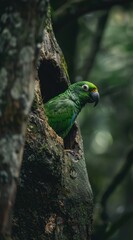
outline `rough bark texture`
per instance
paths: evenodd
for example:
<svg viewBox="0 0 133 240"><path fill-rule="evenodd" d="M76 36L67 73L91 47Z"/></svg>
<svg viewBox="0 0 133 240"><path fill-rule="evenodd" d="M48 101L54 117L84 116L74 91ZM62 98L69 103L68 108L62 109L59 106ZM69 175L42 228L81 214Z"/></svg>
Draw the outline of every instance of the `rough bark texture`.
<svg viewBox="0 0 133 240"><path fill-rule="evenodd" d="M38 80L36 80L34 101L31 113L29 117L23 161L14 212L12 235L12 240L29 240L56 239L61 240L70 239L81 240L90 239L92 220L92 191L88 179L83 151L82 140L78 128L75 123L69 135L64 141L48 126L43 107L43 103L52 97L65 90L69 82L66 65L62 54L53 34L49 16L45 24L43 43L41 48L38 69ZM16 190L16 185L20 170L25 136L26 123L33 96L33 82L34 77L33 62L37 52L38 40L40 37L39 31L41 24L43 14L45 17L46 1L41 0L24 1L15 1L11 4L7 1L2 1L0 10L1 32L1 39L0 50L3 55L0 73L0 235L0 239L9 239L11 226L10 222L12 209Z"/></svg>
<svg viewBox="0 0 133 240"><path fill-rule="evenodd" d="M65 90L69 82L66 65L63 56L54 36L51 25L50 18L48 18L44 34L43 43L41 49L38 67L38 72L39 80L36 81L35 99L29 119L23 162L20 181L15 208L13 230L13 239L16 240L26 239L47 240L90 240L92 224L92 193L87 174L83 151L82 140L78 128L75 124L67 138L63 141L49 126L44 112L43 103L52 97Z"/></svg>
<svg viewBox="0 0 133 240"><path fill-rule="evenodd" d="M31 1L15 1L0 1L0 52L1 56L0 63L0 239L5 239L10 238L11 222L12 208L14 203L17 181L21 165L25 136L26 124L34 93L34 79L33 62L37 52L37 44L40 37L39 27L42 21L40 17L42 14L42 8L46 10L46 1L32 0L32 12L28 12L31 7Z"/></svg>

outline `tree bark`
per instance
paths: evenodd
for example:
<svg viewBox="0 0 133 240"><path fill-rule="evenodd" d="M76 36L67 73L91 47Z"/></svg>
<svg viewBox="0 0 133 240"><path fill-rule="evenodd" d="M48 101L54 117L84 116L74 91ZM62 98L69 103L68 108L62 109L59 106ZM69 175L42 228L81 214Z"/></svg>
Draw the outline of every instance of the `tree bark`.
<svg viewBox="0 0 133 240"><path fill-rule="evenodd" d="M43 10L43 15L45 15L44 11L46 11L46 2L43 0L38 1L15 1L11 2L2 0L0 4L0 51L1 55L0 64L0 239L10 239L11 226L12 210L14 203L18 177L21 165L25 136L26 125L27 119L32 102L34 93L34 73L33 62L37 53L37 48L41 35L40 36L39 26L41 26L42 8ZM31 2L32 2L32 11L30 11L31 7Z"/></svg>
<svg viewBox="0 0 133 240"><path fill-rule="evenodd" d="M66 65L64 58L54 36L51 24L50 14L48 9L43 35L43 40L39 56L38 69L38 78L35 83L35 96L28 122L24 154L13 218L12 240L30 240L54 239L63 240L67 239L78 240L90 240L92 225L92 193L87 174L83 150L82 140L76 123L69 134L64 141L53 131L48 124L43 103L47 101L54 96L65 90L70 83ZM10 217L16 190L16 184L19 174L23 150L27 117L29 112L33 96L33 82L34 77L33 62L37 49L41 23L41 19L39 13L46 15L45 10L47 1L24 1L20 0L19 4L15 0L13 6L7 8L8 1L3 2L4 7L3 11L9 10L11 18L9 22L9 32L12 38L13 43L6 38L4 47L8 55L11 47L11 55L4 59L0 82L2 91L0 92L1 102L1 114L0 123L1 127L0 142L0 148L1 152L0 161L0 224L1 239L7 239L10 235L11 224L9 224ZM16 47L14 47L14 35L16 40ZM3 31L5 31L6 22L3 26ZM6 15L2 18L5 22ZM7 56L4 52L3 57ZM16 17L20 18L16 21Z"/></svg>
<svg viewBox="0 0 133 240"><path fill-rule="evenodd" d="M52 130L47 123L44 110L43 103L66 89L69 83L69 78L65 61L61 51L57 43L52 30L50 17L48 16L41 49L38 67L38 79L36 82L35 93L35 97L30 116L28 125L23 164L21 174L21 180L19 186L14 217L13 238L14 240L21 239L51 239L49 240L56 239L60 240L69 239L81 240L90 239L92 226L92 193L87 174L83 150L82 141L77 125L75 124L70 133L64 141Z"/></svg>

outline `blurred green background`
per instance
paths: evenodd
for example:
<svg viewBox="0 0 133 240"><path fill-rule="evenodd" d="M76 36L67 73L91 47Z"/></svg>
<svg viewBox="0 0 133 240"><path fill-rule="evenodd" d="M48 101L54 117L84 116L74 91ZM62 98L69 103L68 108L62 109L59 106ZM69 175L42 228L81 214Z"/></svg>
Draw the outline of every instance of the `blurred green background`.
<svg viewBox="0 0 133 240"><path fill-rule="evenodd" d="M58 42L64 54L68 67L68 71L70 76L71 82L85 80L93 82L98 86L101 98L100 102L96 108L89 105L85 107L78 118L83 139L87 168L94 195L94 231L92 240L103 240L107 239L114 240L133 240L133 167L132 169L133 156L132 152L133 146L133 6L131 5L113 7L107 11L97 11L83 14L72 21L65 21L60 24L61 18L57 23L59 10L64 11L65 1L55 1L51 1L53 22L55 34ZM105 196L108 190L110 192L106 198ZM72 7L71 11L78 11ZM109 188L110 184L114 187Z"/></svg>

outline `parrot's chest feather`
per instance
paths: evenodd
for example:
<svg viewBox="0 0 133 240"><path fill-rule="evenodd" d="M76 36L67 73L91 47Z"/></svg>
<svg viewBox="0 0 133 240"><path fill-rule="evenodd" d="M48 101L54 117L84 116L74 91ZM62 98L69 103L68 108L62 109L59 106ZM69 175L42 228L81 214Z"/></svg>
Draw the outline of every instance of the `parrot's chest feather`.
<svg viewBox="0 0 133 240"><path fill-rule="evenodd" d="M57 133L59 135L64 138L70 130L77 116L81 109L81 108L77 101L74 101L73 98L63 95L65 96L61 96L60 99L56 99L49 101L49 103L45 105L45 107L46 113L48 117L48 121L50 125Z"/></svg>

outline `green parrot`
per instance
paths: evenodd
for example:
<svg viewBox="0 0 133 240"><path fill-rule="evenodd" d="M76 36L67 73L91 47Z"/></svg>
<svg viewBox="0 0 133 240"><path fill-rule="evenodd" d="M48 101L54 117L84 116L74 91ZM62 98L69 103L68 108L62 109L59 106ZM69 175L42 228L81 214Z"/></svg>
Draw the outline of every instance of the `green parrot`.
<svg viewBox="0 0 133 240"><path fill-rule="evenodd" d="M70 85L66 91L53 98L47 102L44 106L46 114L48 118L48 122L49 124L55 131L60 137L64 138L69 132L74 123L76 118L81 110L85 105L87 103L95 103L94 105L95 107L98 103L99 99L99 95L97 87L93 84L93 83L85 81L81 81L83 82L78 82L71 85Z"/></svg>

